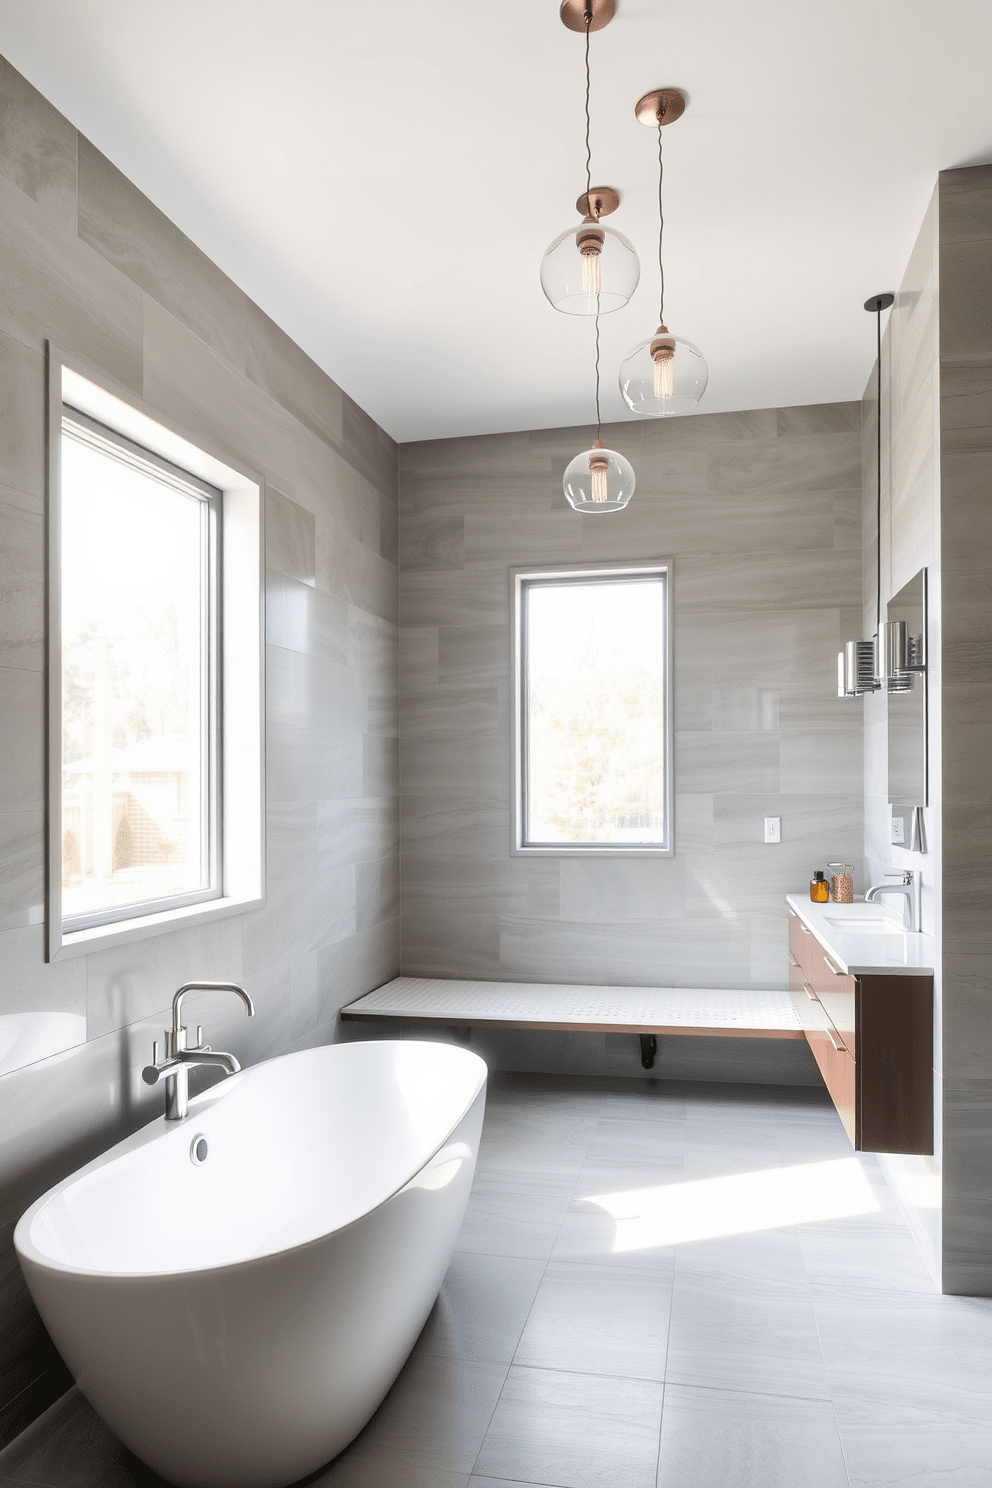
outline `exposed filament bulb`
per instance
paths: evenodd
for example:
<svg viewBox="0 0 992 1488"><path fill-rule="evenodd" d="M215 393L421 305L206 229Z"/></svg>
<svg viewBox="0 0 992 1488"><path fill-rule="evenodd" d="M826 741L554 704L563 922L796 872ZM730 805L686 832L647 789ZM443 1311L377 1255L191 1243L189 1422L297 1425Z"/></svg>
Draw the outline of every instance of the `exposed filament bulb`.
<svg viewBox="0 0 992 1488"><path fill-rule="evenodd" d="M576 235L576 244L582 259L582 292L591 295L600 295L602 286L601 255L606 234L598 226L595 219L590 213L583 220L583 226Z"/></svg>
<svg viewBox="0 0 992 1488"><path fill-rule="evenodd" d="M591 475L591 500L595 503L601 503L608 500L608 488L607 484L608 462L605 456L594 453L590 458L589 464ZM595 440L592 447L593 451L603 450L605 446L602 440Z"/></svg>
<svg viewBox="0 0 992 1488"><path fill-rule="evenodd" d="M601 265L599 253L582 255L582 287L583 293L594 295L600 295L602 284Z"/></svg>
<svg viewBox="0 0 992 1488"><path fill-rule="evenodd" d="M650 345L650 354L654 364L653 390L655 399L668 399L674 395L674 358L675 348L674 343L665 326L661 325Z"/></svg>

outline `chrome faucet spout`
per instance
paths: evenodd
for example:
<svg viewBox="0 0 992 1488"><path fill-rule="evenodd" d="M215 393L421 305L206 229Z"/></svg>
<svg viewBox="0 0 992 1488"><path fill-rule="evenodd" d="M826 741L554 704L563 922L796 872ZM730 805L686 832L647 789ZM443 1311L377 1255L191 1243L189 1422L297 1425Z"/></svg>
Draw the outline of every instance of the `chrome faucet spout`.
<svg viewBox="0 0 992 1488"><path fill-rule="evenodd" d="M153 1048L153 1062L142 1070L142 1078L151 1086L164 1078L166 1086L166 1120L183 1120L188 1113L188 1072L191 1067L204 1066L221 1069L227 1074L239 1073L241 1066L235 1055L222 1051L213 1052L202 1040L202 1031L197 1028L197 1043L193 1048L187 1047L187 1030L182 1021L183 999L192 991L229 991L239 996L245 1004L248 1017L254 1017L255 1009L251 997L243 987L232 982L189 982L180 987L174 995L172 1003L172 1028L165 1030L165 1059L160 1061L157 1042Z"/></svg>
<svg viewBox="0 0 992 1488"><path fill-rule="evenodd" d="M177 1032L182 1026L182 1004L186 995L193 991L229 991L239 996L246 1005L247 1016L252 1017L255 1013L254 1005L248 992L238 984L231 982L213 982L197 981L184 984L174 994L172 1005L173 1019L173 1031Z"/></svg>
<svg viewBox="0 0 992 1488"><path fill-rule="evenodd" d="M921 929L921 893L922 887L921 876L912 870L895 869L887 871L886 876L900 879L899 883L890 884L882 883L870 887L865 893L865 902L876 902L880 894L901 894L906 900L908 924L906 927L910 933L918 933Z"/></svg>

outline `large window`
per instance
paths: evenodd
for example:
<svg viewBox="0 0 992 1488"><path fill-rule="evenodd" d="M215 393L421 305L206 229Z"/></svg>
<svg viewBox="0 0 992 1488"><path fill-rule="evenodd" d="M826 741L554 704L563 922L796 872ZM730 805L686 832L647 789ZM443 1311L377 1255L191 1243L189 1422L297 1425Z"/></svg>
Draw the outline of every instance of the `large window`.
<svg viewBox="0 0 992 1488"><path fill-rule="evenodd" d="M525 852L626 854L671 853L670 563L656 562L514 572L515 780L515 850Z"/></svg>
<svg viewBox="0 0 992 1488"><path fill-rule="evenodd" d="M221 777L218 744L220 700L220 492L68 407L64 412L61 455L62 849L62 910L64 926L80 928L117 920L141 907L189 904L219 895Z"/></svg>
<svg viewBox="0 0 992 1488"><path fill-rule="evenodd" d="M262 483L258 477L228 464L217 454L93 382L49 345L48 797L47 950L50 961L237 913L264 902L264 697Z"/></svg>

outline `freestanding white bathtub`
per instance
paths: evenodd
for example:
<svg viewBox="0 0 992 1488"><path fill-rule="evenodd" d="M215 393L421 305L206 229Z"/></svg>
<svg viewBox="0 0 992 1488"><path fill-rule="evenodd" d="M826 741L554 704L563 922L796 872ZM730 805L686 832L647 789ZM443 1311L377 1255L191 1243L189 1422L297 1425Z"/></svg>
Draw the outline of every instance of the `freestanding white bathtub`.
<svg viewBox="0 0 992 1488"><path fill-rule="evenodd" d="M53 1188L22 1216L13 1239L39 1312L81 1389L126 1445L163 1477L190 1488L276 1488L293 1482L335 1456L366 1423L390 1388L430 1312L452 1254L470 1191L485 1105L486 1066L478 1056L454 1046L414 1042L339 1044L285 1056L237 1074L192 1102L181 1124L157 1120Z"/></svg>

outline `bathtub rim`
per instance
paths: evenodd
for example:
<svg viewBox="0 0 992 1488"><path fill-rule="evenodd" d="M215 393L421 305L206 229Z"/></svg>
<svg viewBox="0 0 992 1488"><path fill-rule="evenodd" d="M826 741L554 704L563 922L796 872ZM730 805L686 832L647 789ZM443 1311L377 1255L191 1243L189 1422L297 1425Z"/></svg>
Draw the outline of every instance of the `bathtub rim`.
<svg viewBox="0 0 992 1488"><path fill-rule="evenodd" d="M424 1156L423 1160L371 1207L341 1224L299 1242L210 1266L134 1271L96 1269L59 1261L42 1253L31 1238L31 1226L39 1213L73 1183L122 1156L169 1134L164 1115L152 1120L52 1186L24 1211L14 1226L13 1243L18 1260L48 1271L116 1283L136 1283L183 1276L199 1278L228 1272L306 1250L323 1242L330 1235L346 1232L380 1210L411 1183L438 1155L487 1089L489 1069L485 1061L473 1051L440 1041L395 1039L391 1040L366 1040L317 1046L313 1049L293 1051L250 1066L189 1101L189 1115L180 1123L167 1123L172 1130L179 1131L188 1126L193 1115L208 1110L242 1085L245 1078L265 1066L326 1049L353 1047L358 1043L385 1046L445 1048L460 1056L469 1055L482 1069L471 1097L461 1107L441 1142Z"/></svg>

